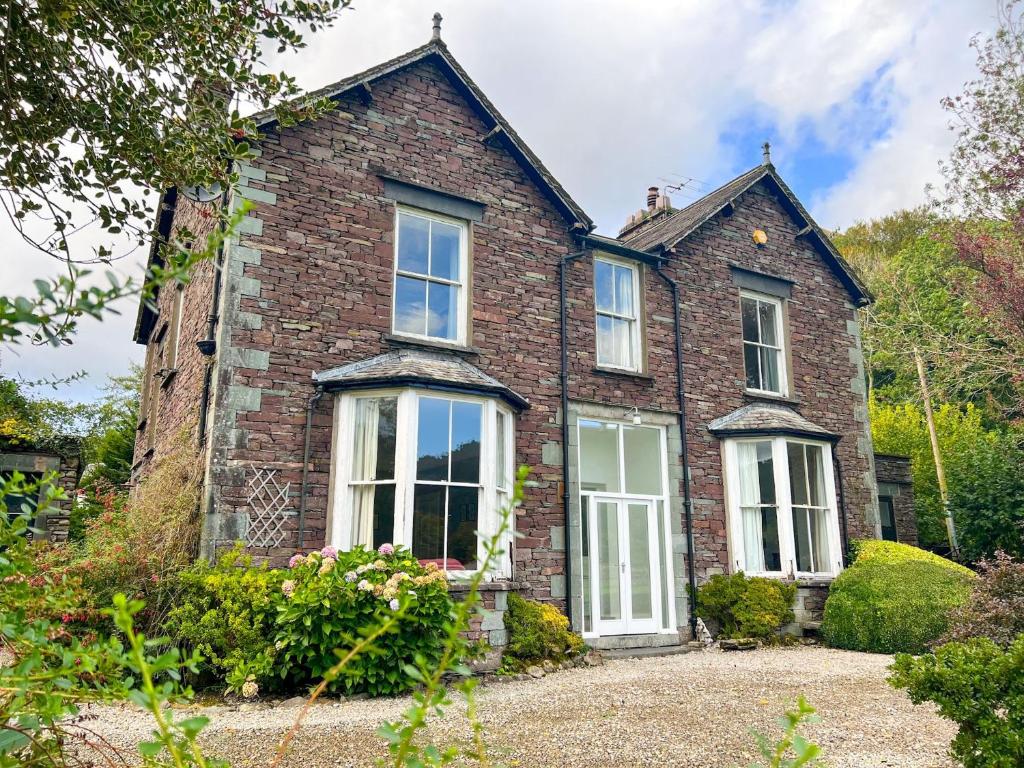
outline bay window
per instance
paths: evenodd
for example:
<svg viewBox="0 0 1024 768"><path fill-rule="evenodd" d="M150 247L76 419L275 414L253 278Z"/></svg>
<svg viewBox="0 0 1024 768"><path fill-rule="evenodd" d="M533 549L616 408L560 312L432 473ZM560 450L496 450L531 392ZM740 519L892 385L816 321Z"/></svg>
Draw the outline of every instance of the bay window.
<svg viewBox="0 0 1024 768"><path fill-rule="evenodd" d="M476 571L483 553L479 536L491 536L499 525L501 511L511 496L512 458L512 414L492 398L442 395L424 390L409 390L340 395L337 412L336 456L331 543L344 550L359 545L374 549L386 542L407 546L417 558L456 574ZM502 575L508 575L507 556L499 569Z"/></svg>
<svg viewBox="0 0 1024 768"><path fill-rule="evenodd" d="M399 334L464 344L466 338L467 310L467 228L466 222L403 208L397 210L393 303L393 331Z"/></svg>
<svg viewBox="0 0 1024 768"><path fill-rule="evenodd" d="M780 437L765 437L754 439L733 439L724 442L729 510L729 535L734 569L748 574L794 577L831 576L842 568L842 558L830 444Z"/></svg>

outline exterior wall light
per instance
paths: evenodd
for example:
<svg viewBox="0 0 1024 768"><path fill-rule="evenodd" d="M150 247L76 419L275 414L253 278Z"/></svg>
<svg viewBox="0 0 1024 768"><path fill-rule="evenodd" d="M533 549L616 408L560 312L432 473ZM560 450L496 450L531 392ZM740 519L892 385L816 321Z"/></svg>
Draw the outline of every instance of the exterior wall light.
<svg viewBox="0 0 1024 768"><path fill-rule="evenodd" d="M768 237L766 232L760 229L755 229L752 234L752 239L758 248L763 248L768 241Z"/></svg>

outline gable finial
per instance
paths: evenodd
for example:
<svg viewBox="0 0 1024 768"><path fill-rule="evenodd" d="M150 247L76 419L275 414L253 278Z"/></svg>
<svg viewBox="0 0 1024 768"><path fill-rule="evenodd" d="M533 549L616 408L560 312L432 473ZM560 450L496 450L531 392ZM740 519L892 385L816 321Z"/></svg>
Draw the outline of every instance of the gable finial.
<svg viewBox="0 0 1024 768"><path fill-rule="evenodd" d="M435 12L432 18L433 22L432 35L432 41L441 41L441 24L443 17L439 12Z"/></svg>
<svg viewBox="0 0 1024 768"><path fill-rule="evenodd" d="M762 147L763 153L763 165L771 165L770 144L768 141L765 141Z"/></svg>

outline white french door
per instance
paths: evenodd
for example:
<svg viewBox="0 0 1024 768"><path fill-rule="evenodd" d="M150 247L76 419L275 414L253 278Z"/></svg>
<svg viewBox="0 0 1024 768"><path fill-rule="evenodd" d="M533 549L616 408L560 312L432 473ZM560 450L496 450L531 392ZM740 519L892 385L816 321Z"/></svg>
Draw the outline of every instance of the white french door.
<svg viewBox="0 0 1024 768"><path fill-rule="evenodd" d="M659 631L662 607L659 573L659 529L655 502L648 499L629 499L592 495L587 506L587 545L590 573L584 583L590 582L595 635L655 633Z"/></svg>

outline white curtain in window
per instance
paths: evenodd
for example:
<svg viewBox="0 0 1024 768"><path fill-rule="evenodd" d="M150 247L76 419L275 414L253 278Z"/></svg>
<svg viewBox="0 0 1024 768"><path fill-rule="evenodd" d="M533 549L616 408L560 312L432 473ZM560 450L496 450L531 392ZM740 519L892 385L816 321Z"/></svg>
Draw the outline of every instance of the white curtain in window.
<svg viewBox="0 0 1024 768"><path fill-rule="evenodd" d="M358 481L373 480L377 462L377 456L380 401L376 399L358 399L356 403L356 408L352 480ZM353 489L353 513L352 544L373 547L373 514L375 490L375 485L356 485Z"/></svg>
<svg viewBox="0 0 1024 768"><path fill-rule="evenodd" d="M763 545L763 538L761 504L758 470L757 443L740 442L737 446L739 469L740 499L743 527L744 553L744 570L748 572L763 572L765 568Z"/></svg>

